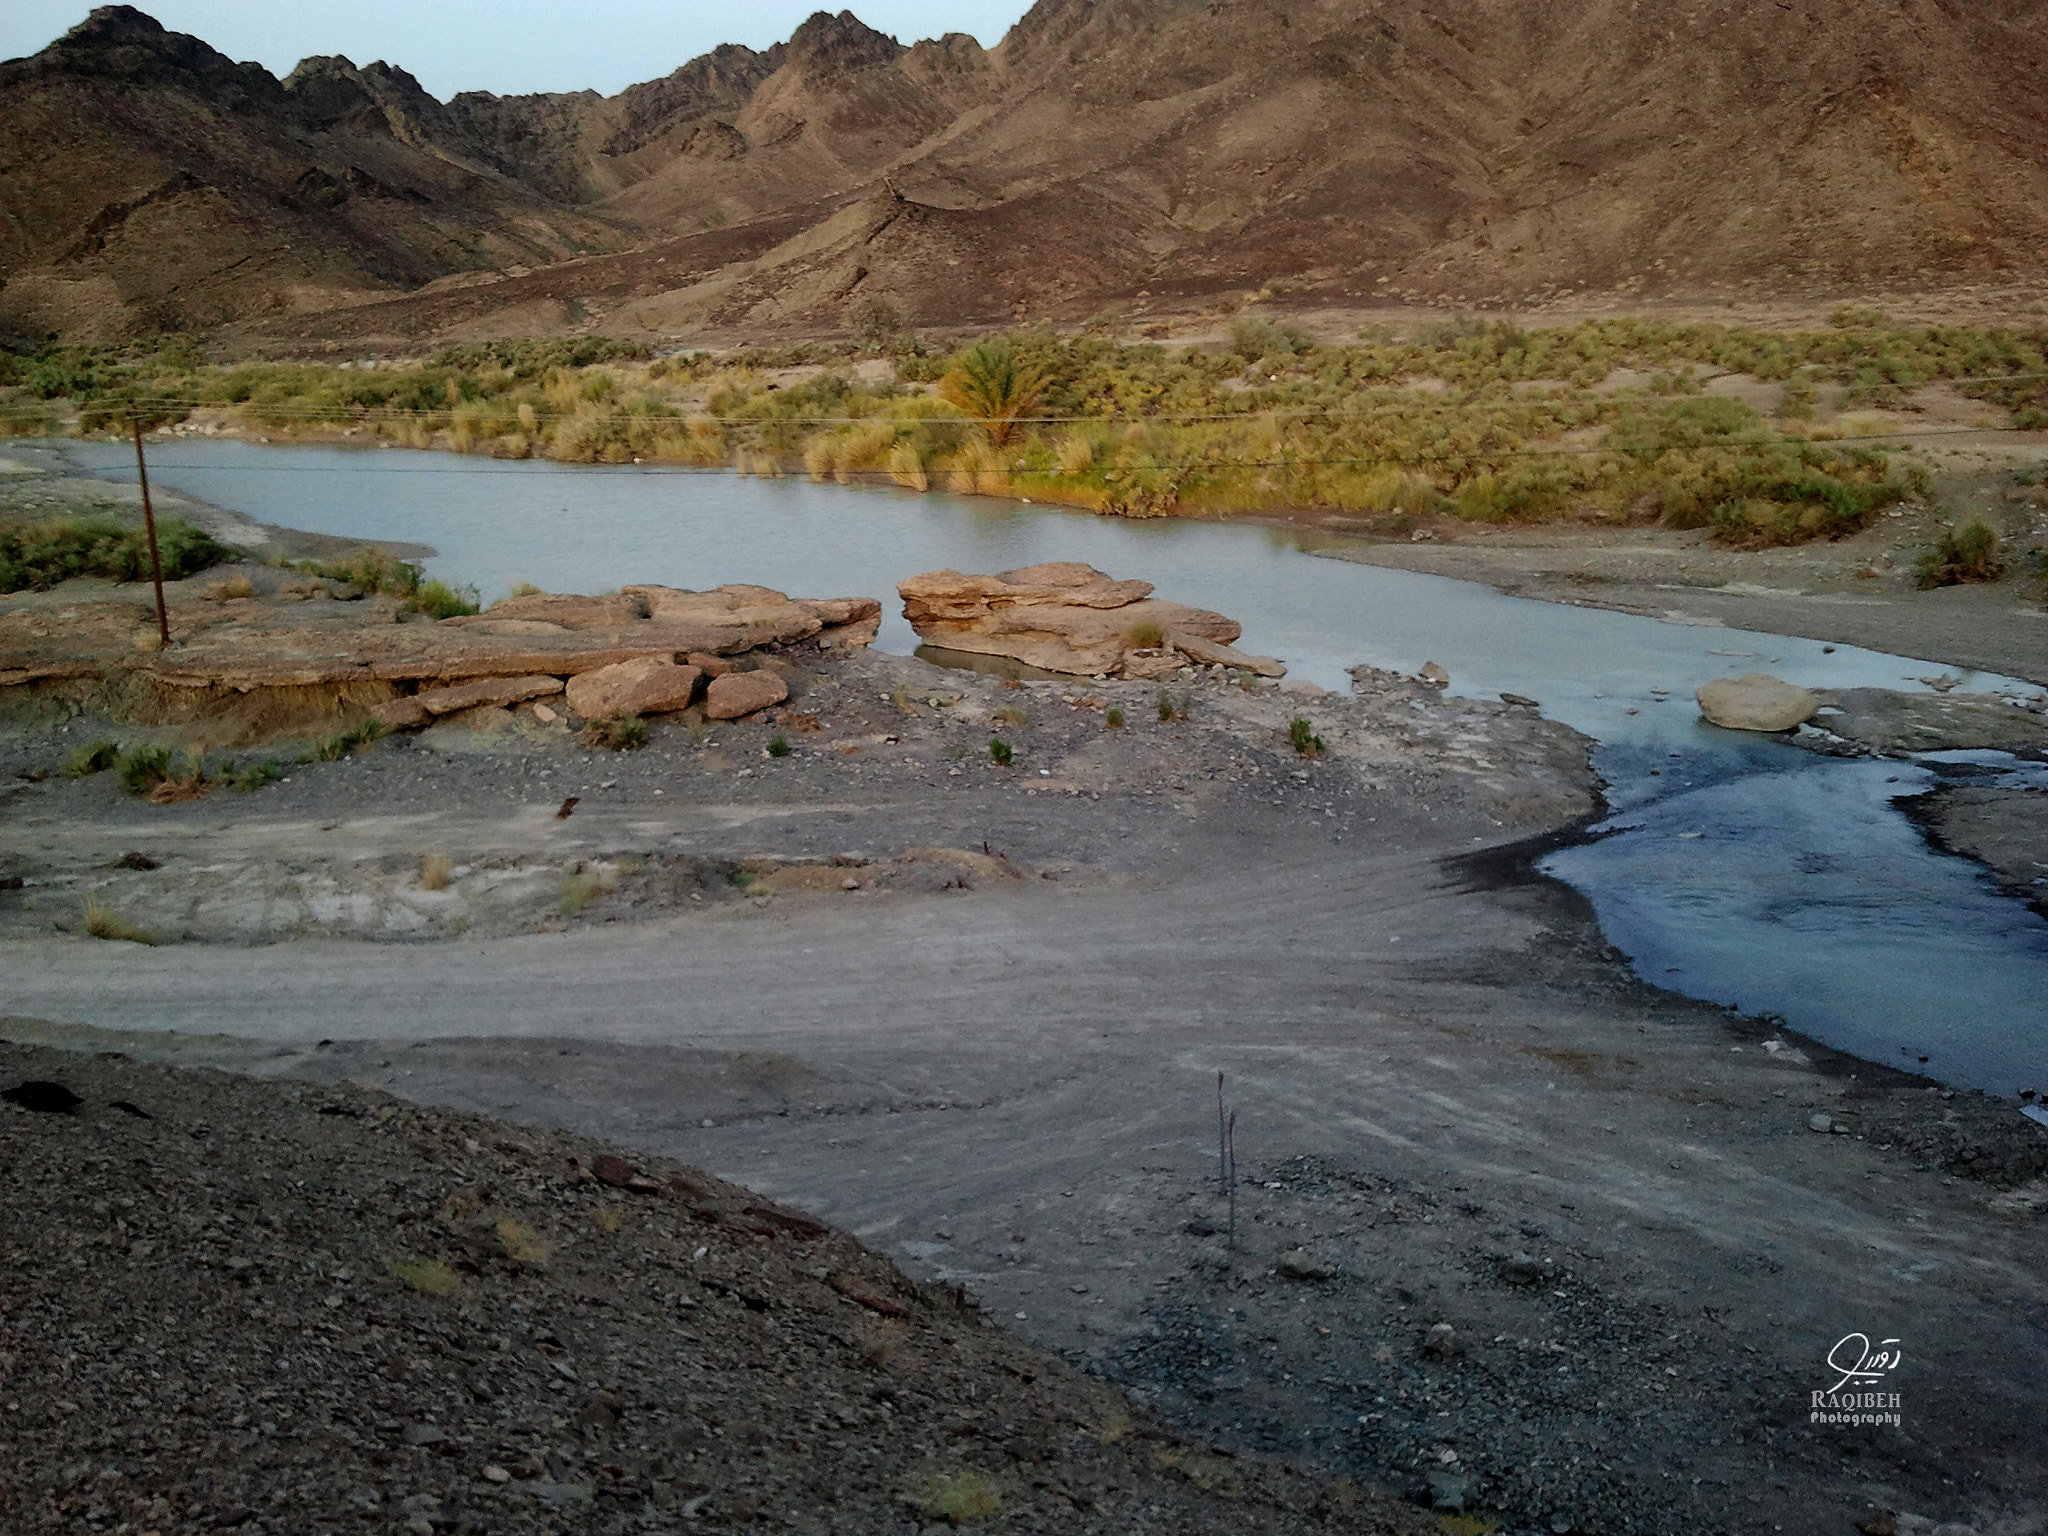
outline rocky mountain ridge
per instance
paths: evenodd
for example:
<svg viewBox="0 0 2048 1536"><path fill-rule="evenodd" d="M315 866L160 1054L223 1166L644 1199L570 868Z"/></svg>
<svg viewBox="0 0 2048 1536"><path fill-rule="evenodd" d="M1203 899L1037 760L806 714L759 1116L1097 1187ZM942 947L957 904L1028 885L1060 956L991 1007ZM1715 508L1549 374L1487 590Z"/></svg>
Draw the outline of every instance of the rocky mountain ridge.
<svg viewBox="0 0 2048 1536"><path fill-rule="evenodd" d="M103 8L42 54L0 66L0 163L9 167L0 233L0 327L19 336L103 336L240 321L303 337L603 327L661 335L835 324L853 297L878 296L928 324L1078 318L1109 304L1283 287L1317 301L1518 303L1592 288L1641 298L1746 289L1929 287L2042 276L2048 237L2048 16L2027 1L1697 0L1683 11L1620 0L1532 8L1505 0L1041 0L993 50L959 34L906 46L844 13L815 15L774 49L726 46L623 93L433 98L401 67L309 58L282 81L121 6ZM431 283L496 277L451 309Z"/></svg>

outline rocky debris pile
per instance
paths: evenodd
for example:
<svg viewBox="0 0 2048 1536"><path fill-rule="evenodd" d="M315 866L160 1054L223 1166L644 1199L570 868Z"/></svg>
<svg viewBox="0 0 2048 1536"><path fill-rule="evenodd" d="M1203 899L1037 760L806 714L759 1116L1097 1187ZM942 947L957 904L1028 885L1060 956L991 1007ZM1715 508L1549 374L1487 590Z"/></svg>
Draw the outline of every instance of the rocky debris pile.
<svg viewBox="0 0 2048 1536"><path fill-rule="evenodd" d="M1813 724L1838 740L1887 755L1942 750L2006 750L2035 757L2048 751L2048 708L2043 696L2014 692L1998 696L1913 693L1889 689L1828 690L1820 695L1820 708Z"/></svg>
<svg viewBox="0 0 2048 1536"><path fill-rule="evenodd" d="M1767 674L1751 673L1738 678L1713 680L1695 690L1701 715L1711 723L1729 729L1757 732L1780 732L1793 730L1812 717L1821 704L1817 695Z"/></svg>
<svg viewBox="0 0 2048 1536"><path fill-rule="evenodd" d="M0 1429L10 1450L0 1480L10 1533L106 1529L412 1535L776 1527L867 1536L989 1521L1018 1532L1422 1532L1424 1518L1332 1479L1186 1444L1119 1395L999 1333L959 1290L916 1284L847 1235L701 1172L566 1136L396 1101L368 1088L268 1082L0 1043L0 1081L62 1082L83 1102L51 1111L0 1104L0 1226L9 1234L0 1306Z"/></svg>
<svg viewBox="0 0 2048 1536"><path fill-rule="evenodd" d="M924 642L951 650L1008 657L1048 672L1145 680L1168 676L1187 666L1222 666L1276 678L1286 671L1280 662L1234 649L1242 626L1219 614L1152 597L1151 583L1116 579L1080 562L1054 562L989 575L970 575L950 570L927 572L898 585L906 617Z"/></svg>

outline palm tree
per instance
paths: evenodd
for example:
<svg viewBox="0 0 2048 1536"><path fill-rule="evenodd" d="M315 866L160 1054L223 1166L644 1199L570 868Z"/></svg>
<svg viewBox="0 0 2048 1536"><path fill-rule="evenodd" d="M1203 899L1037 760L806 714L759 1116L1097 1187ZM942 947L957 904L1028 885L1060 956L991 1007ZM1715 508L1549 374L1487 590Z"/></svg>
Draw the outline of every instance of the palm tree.
<svg viewBox="0 0 2048 1536"><path fill-rule="evenodd" d="M981 422L993 447L1002 448L1010 441L1020 419L1029 415L1042 396L1048 383L1041 369L1006 342L987 341L962 351L940 383L940 393L964 414Z"/></svg>

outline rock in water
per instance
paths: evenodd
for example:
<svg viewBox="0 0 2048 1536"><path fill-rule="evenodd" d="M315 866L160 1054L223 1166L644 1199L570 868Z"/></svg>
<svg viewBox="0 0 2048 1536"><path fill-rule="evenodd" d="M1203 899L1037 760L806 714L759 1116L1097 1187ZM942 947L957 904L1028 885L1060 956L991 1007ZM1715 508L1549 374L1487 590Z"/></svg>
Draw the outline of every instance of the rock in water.
<svg viewBox="0 0 2048 1536"><path fill-rule="evenodd" d="M1223 615L1156 598L1149 582L1117 580L1080 562L1053 562L988 576L945 570L924 573L899 584L905 615L922 640L947 649L1009 657L1047 671L1078 675L1163 676L1186 664L1234 666L1270 677L1285 673L1280 662L1234 650L1241 627Z"/></svg>
<svg viewBox="0 0 2048 1536"><path fill-rule="evenodd" d="M1768 674L1754 673L1732 680L1717 680L1703 685L1695 692L1702 716L1722 728L1763 732L1781 732L1795 729L1811 717L1820 705L1815 693L1789 684Z"/></svg>
<svg viewBox="0 0 2048 1536"><path fill-rule="evenodd" d="M789 690L783 679L772 672L758 670L733 673L713 679L707 688L704 708L707 718L715 720L738 719L787 700Z"/></svg>

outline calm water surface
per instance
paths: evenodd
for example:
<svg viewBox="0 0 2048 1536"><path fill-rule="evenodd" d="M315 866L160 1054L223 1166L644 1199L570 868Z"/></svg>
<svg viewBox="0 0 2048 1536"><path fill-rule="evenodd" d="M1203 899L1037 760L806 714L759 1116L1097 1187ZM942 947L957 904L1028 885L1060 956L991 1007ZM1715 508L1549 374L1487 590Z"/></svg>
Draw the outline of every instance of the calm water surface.
<svg viewBox="0 0 2048 1536"><path fill-rule="evenodd" d="M988 572L1050 560L1081 560L1240 620L1247 649L1283 658L1294 674L1340 689L1357 662L1409 672L1430 659L1447 667L1460 694L1523 693L1595 740L1615 813L1600 840L1552 855L1543 867L1588 895L1609 935L1647 979L1689 995L1783 1016L1795 1027L1851 1053L2003 1093L2048 1086L2048 923L2000 892L1974 863L1933 853L1893 803L1968 765L1838 761L1701 723L1690 696L1701 681L1761 669L1813 687L1910 686L1951 669L1858 648L1511 598L1480 585L1312 557L1345 541L1244 524L1122 520L1001 501L623 466L588 467L393 450L180 442L152 455L152 477L190 495L280 524L354 538L433 545L429 573L496 597L522 579L559 591L602 591L636 580L694 588L749 581L808 596L871 595L886 599L881 647L906 654L918 643L891 596L904 576L939 567ZM75 462L109 478L133 472L118 445L67 444ZM2038 692L1995 676L1964 674L1964 690Z"/></svg>

